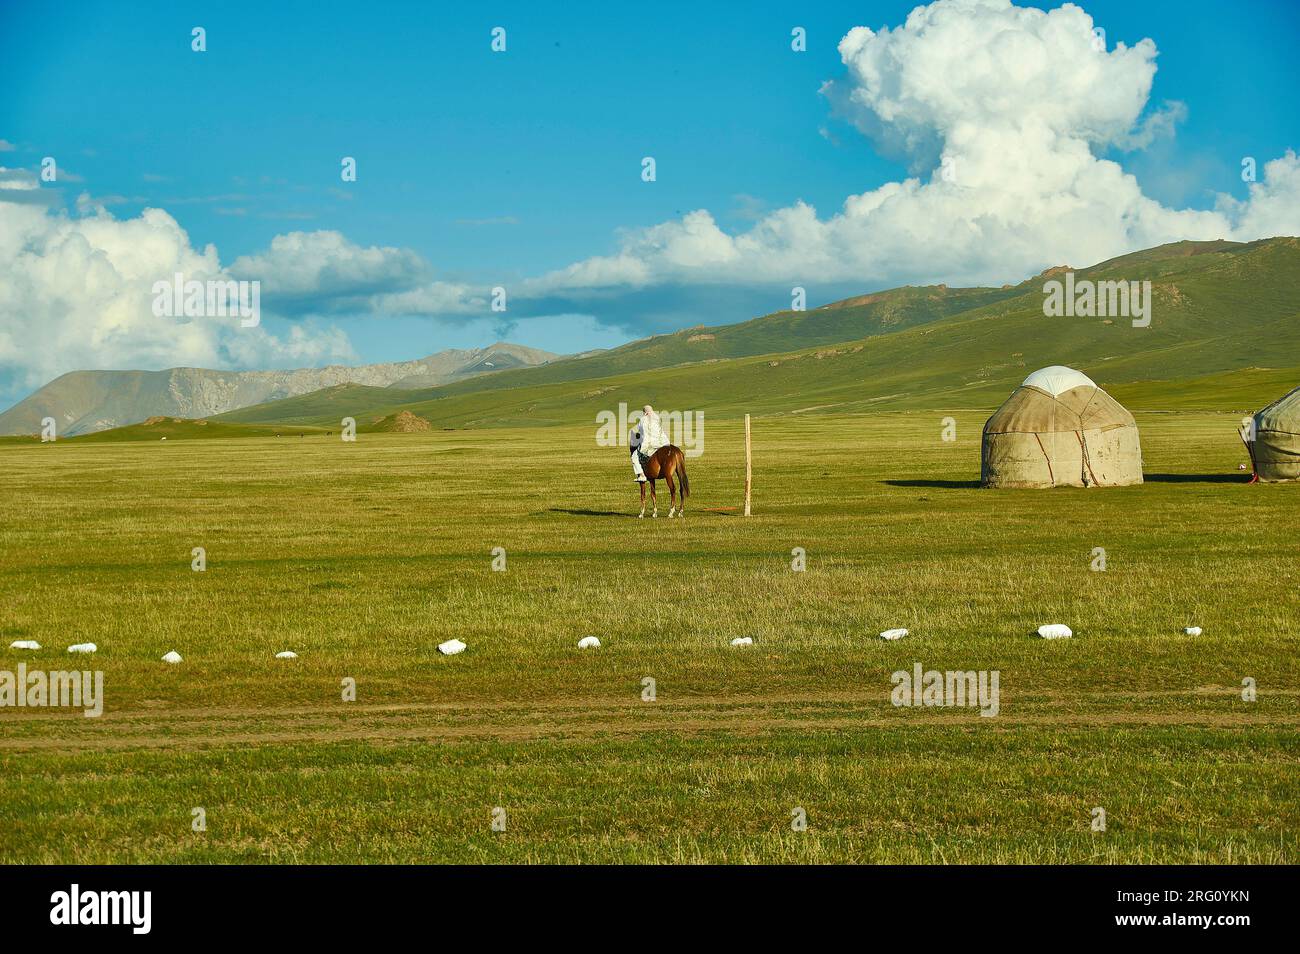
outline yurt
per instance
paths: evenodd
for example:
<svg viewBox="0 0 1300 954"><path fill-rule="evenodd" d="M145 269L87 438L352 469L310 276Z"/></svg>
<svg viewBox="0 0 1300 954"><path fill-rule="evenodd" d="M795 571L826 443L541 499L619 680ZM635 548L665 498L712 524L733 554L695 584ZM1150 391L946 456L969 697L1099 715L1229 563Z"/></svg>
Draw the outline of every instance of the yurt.
<svg viewBox="0 0 1300 954"><path fill-rule="evenodd" d="M1276 481L1300 479L1300 386L1263 409L1254 416L1254 442L1248 442L1256 477L1263 481Z"/></svg>
<svg viewBox="0 0 1300 954"><path fill-rule="evenodd" d="M1031 373L984 425L982 448L982 484L986 487L1017 488L1040 488L1060 486L1120 486L1143 483L1142 460L1137 426L1131 414L1083 373L1065 366L1051 366Z"/></svg>

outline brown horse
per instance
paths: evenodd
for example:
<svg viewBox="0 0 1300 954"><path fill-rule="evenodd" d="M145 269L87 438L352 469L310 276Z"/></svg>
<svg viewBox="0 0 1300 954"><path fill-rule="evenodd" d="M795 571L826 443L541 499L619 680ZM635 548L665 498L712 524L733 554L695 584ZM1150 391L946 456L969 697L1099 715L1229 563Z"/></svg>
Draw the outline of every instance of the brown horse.
<svg viewBox="0 0 1300 954"><path fill-rule="evenodd" d="M651 517L657 517L657 499L655 491L655 484L658 479L665 479L670 491L670 511L668 517L672 518L675 514L684 517L686 498L689 494L689 484L685 464L685 457L681 449L670 444L660 448L646 460L643 466L644 473L650 485L650 492L653 509ZM646 500L646 485L643 481L640 485L641 503L641 510L637 517L643 518L645 514ZM680 508L677 504L677 491L673 475L679 476L681 487Z"/></svg>

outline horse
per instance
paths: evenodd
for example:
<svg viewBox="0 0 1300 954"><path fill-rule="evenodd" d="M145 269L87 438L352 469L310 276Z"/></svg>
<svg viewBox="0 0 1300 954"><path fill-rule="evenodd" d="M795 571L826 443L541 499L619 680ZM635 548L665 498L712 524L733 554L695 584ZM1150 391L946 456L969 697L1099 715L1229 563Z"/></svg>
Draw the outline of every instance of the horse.
<svg viewBox="0 0 1300 954"><path fill-rule="evenodd" d="M652 517L657 517L657 499L655 489L656 480L661 478L666 481L670 492L670 507L669 518L679 515L684 518L686 498L689 494L689 483L685 465L685 456L682 450L674 445L669 444L660 448L644 462L643 471L650 485L651 500L653 506ZM641 508L638 518L645 517L646 501L646 483L640 482ZM681 487L680 508L677 504L677 490L674 480L674 475L679 475Z"/></svg>

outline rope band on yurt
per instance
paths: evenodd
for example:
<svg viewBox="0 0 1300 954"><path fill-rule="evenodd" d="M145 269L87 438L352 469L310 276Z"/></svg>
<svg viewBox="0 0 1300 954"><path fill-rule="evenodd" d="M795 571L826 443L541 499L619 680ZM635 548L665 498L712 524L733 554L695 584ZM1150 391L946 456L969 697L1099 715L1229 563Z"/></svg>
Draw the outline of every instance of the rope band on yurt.
<svg viewBox="0 0 1300 954"><path fill-rule="evenodd" d="M1055 487L1055 480L1050 458L1042 444L1040 436L1036 433L1034 433L1035 438L1045 459L1049 470L1049 476L1052 486Z"/></svg>
<svg viewBox="0 0 1300 954"><path fill-rule="evenodd" d="M1096 485L1098 482L1092 470L1085 437L1084 438L1082 431L1075 430L1076 436L1079 441L1081 449L1081 460L1084 470L1080 473L1085 486L1090 486L1087 479L1091 477L1092 485Z"/></svg>

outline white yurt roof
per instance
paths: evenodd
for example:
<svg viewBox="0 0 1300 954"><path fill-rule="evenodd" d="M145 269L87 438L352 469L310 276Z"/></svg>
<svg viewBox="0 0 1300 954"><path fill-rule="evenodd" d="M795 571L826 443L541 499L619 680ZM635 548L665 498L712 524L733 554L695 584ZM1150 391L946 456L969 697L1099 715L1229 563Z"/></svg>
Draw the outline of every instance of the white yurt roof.
<svg viewBox="0 0 1300 954"><path fill-rule="evenodd" d="M1040 389L1055 397L1076 387L1084 386L1097 387L1091 379L1081 372L1071 368L1057 365L1043 368L1032 373L1022 382L1022 386L1032 386Z"/></svg>

